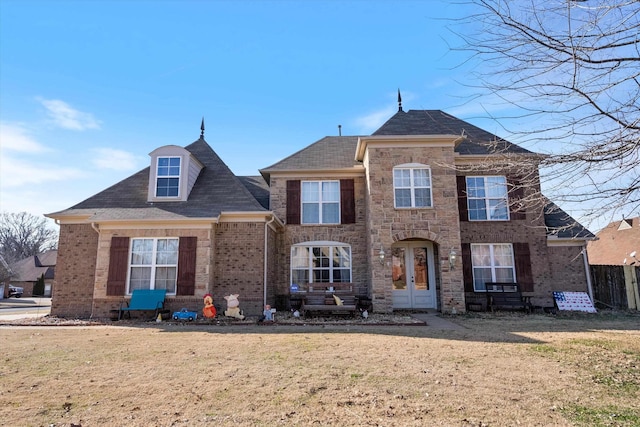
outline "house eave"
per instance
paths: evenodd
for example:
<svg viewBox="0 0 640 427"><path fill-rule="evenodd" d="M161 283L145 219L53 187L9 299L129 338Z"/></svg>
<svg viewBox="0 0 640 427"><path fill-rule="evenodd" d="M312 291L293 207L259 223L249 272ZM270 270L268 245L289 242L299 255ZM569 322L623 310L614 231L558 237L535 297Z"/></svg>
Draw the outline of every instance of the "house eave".
<svg viewBox="0 0 640 427"><path fill-rule="evenodd" d="M279 170L261 170L260 172L268 175L269 179L273 177L302 178L318 178L330 176L335 177L358 177L364 174L364 165L354 165L353 167L347 168L331 168L323 169L319 168L313 169L301 169Z"/></svg>
<svg viewBox="0 0 640 427"><path fill-rule="evenodd" d="M562 238L555 236L547 236L547 246L584 246L588 241L595 240L595 238L581 237L574 237Z"/></svg>
<svg viewBox="0 0 640 427"><path fill-rule="evenodd" d="M456 146L466 138L460 135L444 134L440 135L378 135L362 137L358 138L355 155L355 161L363 161L366 152L369 147L384 148L397 146L399 143L404 147L422 147L427 146L436 147L440 146L445 147Z"/></svg>

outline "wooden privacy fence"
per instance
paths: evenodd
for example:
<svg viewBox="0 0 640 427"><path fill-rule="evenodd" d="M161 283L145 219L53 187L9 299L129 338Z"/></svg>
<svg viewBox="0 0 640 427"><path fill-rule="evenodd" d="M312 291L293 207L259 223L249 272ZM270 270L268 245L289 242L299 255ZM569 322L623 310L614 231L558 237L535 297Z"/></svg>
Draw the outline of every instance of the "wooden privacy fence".
<svg viewBox="0 0 640 427"><path fill-rule="evenodd" d="M640 278L640 266L604 265L591 265L590 270L594 295L594 302L597 306L623 310L630 309L640 309L640 303L638 278Z"/></svg>

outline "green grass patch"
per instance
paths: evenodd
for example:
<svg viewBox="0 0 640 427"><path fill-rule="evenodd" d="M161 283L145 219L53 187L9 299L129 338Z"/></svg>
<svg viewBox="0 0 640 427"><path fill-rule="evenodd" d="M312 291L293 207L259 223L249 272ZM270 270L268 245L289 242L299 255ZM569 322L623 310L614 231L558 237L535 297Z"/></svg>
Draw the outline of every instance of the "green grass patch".
<svg viewBox="0 0 640 427"><path fill-rule="evenodd" d="M599 427L610 426L623 427L630 426L636 426L640 425L640 414L634 409L615 406L608 406L601 408L596 408L577 405L569 405L560 409L561 413L569 420L579 426Z"/></svg>

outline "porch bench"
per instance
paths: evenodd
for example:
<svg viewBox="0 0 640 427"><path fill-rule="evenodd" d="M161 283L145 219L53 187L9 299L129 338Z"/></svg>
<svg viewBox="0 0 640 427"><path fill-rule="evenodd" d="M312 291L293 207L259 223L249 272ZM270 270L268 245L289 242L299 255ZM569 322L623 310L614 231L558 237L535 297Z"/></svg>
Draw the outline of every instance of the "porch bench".
<svg viewBox="0 0 640 427"><path fill-rule="evenodd" d="M309 286L309 291L303 296L301 310L305 317L314 313L319 313L335 315L344 314L354 315L357 310L357 305L358 299L354 293L351 283L334 283L332 284L314 284ZM334 295L342 300L342 305L337 305Z"/></svg>
<svg viewBox="0 0 640 427"><path fill-rule="evenodd" d="M497 309L522 309L527 313L531 313L533 306L529 296L523 296L517 283L488 282L484 284L486 287L487 307L493 312Z"/></svg>
<svg viewBox="0 0 640 427"><path fill-rule="evenodd" d="M122 319L125 314L128 314L131 319L131 311L155 311L154 318L157 318L158 315L164 308L166 293L166 289L153 290L137 289L132 292L131 300L126 300L121 303L118 312L118 320Z"/></svg>

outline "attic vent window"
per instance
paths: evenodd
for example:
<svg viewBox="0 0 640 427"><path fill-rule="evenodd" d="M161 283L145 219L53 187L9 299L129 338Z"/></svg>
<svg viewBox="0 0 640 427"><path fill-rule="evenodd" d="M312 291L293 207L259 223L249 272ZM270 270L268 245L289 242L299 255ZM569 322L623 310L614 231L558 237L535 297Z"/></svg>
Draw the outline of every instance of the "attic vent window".
<svg viewBox="0 0 640 427"><path fill-rule="evenodd" d="M157 159L156 190L156 197L178 197L179 195L180 181L181 157L160 157Z"/></svg>

